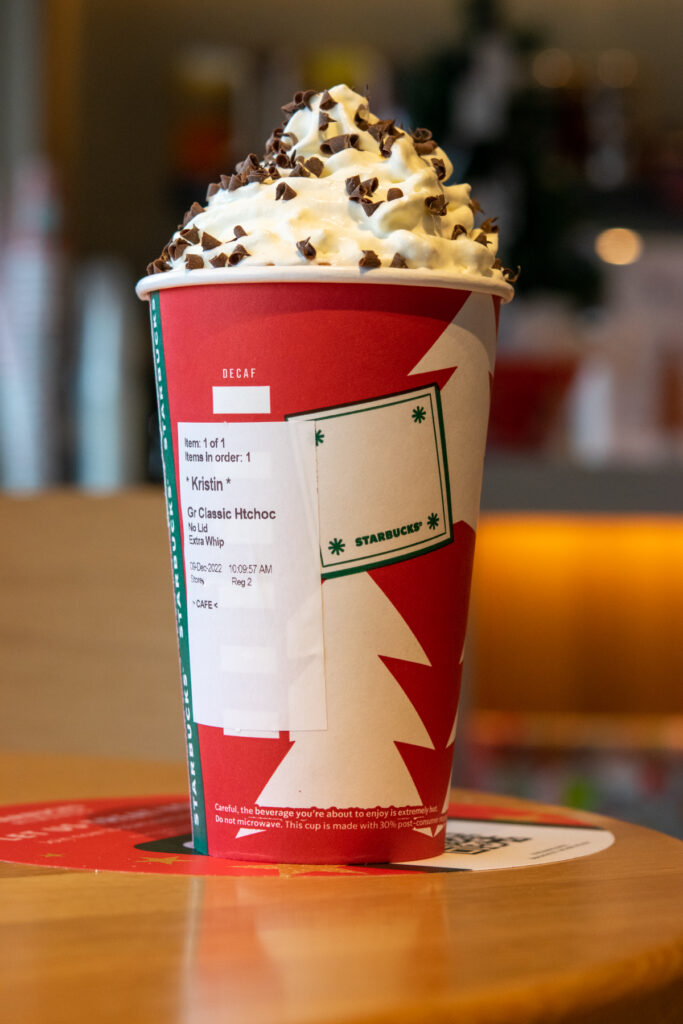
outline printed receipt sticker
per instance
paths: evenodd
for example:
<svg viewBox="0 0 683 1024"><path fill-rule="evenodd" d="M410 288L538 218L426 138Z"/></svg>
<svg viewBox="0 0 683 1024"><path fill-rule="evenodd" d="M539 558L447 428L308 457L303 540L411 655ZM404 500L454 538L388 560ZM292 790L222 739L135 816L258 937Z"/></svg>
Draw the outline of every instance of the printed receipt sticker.
<svg viewBox="0 0 683 1024"><path fill-rule="evenodd" d="M185 797L153 796L19 805L0 807L0 861L71 869L160 874L250 876L337 875L360 874L381 875L416 872L471 871L521 867L573 859L602 851L614 843L614 835L604 828L586 824L561 812L542 812L530 817L529 812L502 807L468 804L450 804L445 851L440 857L400 864L364 865L273 864L223 860L195 854L190 845L190 805Z"/></svg>

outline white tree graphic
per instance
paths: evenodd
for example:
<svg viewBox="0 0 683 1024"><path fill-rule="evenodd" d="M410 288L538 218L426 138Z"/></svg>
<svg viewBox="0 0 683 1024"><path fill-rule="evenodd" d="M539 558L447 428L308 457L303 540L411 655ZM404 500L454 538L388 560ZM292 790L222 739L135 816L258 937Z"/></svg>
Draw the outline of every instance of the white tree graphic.
<svg viewBox="0 0 683 1024"><path fill-rule="evenodd" d="M490 399L490 378L494 370L496 339L495 309L491 295L472 293L456 316L410 373L414 375L458 367L440 392L447 445L453 522L465 521L474 529L477 524Z"/></svg>
<svg viewBox="0 0 683 1024"><path fill-rule="evenodd" d="M421 804L420 796L395 742L400 741L434 749L422 721L396 679L380 660L381 655L428 665L428 659L406 622L367 573L359 573L328 580L323 587L328 728L320 731L295 731L290 734L295 743L258 797L258 804L269 806L366 807Z"/></svg>

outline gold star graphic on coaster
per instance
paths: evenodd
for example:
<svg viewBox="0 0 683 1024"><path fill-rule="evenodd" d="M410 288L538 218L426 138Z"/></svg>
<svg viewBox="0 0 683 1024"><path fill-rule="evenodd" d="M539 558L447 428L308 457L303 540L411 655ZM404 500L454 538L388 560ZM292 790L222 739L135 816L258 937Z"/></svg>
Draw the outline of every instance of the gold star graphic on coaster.
<svg viewBox="0 0 683 1024"><path fill-rule="evenodd" d="M173 855L168 857L158 856L147 856L139 859L136 863L150 863L171 865L189 855Z"/></svg>
<svg viewBox="0 0 683 1024"><path fill-rule="evenodd" d="M356 874L361 873L352 866L321 864L277 864L280 877L292 877L313 872L320 873L338 875Z"/></svg>
<svg viewBox="0 0 683 1024"><path fill-rule="evenodd" d="M60 853L47 852L42 855L45 858L59 858L64 856L64 854Z"/></svg>

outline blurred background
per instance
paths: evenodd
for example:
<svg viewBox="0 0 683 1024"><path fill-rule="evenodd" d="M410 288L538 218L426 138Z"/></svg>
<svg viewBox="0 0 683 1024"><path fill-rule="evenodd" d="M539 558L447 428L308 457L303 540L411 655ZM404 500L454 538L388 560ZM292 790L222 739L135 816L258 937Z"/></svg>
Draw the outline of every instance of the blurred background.
<svg viewBox="0 0 683 1024"><path fill-rule="evenodd" d="M187 206L248 151L258 152L294 90L345 82L369 94L374 111L410 126L428 126L453 159L456 180L468 180L487 215L500 217L503 263L523 267L514 303L503 311L475 571L468 669L455 765L456 783L599 810L683 836L683 327L683 60L683 8L673 0L572 0L401 0L331 4L262 0L257 8L214 0L4 0L0 6L0 208L6 243L0 255L0 486L5 514L25 522L34 501L58 488L100 497L142 487L159 491L161 477L146 306L134 299L134 284L161 249ZM140 756L182 757L182 730L173 687L161 710L151 701L157 737L153 748L122 751ZM22 741L10 715L1 742L59 749L53 718ZM4 649L19 643L4 620ZM16 586L10 565L5 587Z"/></svg>

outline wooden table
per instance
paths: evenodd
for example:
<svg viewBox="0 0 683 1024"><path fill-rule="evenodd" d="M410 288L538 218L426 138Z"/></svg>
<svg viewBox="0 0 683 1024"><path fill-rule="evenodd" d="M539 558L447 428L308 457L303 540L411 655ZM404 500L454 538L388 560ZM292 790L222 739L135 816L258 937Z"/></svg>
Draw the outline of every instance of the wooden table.
<svg viewBox="0 0 683 1024"><path fill-rule="evenodd" d="M0 1003L3 1019L18 1024L139 1024L212 1024L218 1022L257 1024L523 1024L571 1022L575 1024L673 1024L683 1019L683 844L657 833L592 815L578 815L615 832L613 847L583 859L513 870L383 877L195 877L119 874L0 864ZM0 754L0 803L185 791L183 765L24 754ZM495 797L497 804L537 807L511 798ZM457 800L480 799L480 794L456 793Z"/></svg>

